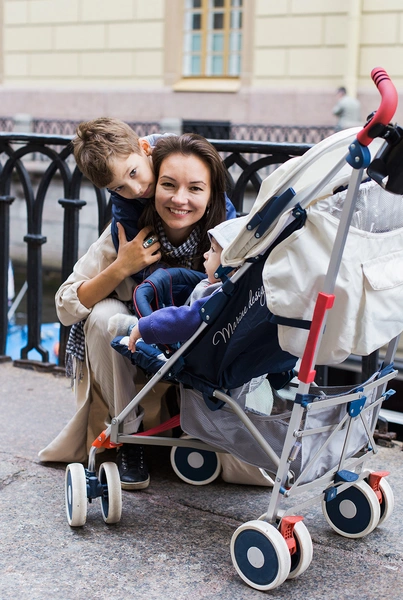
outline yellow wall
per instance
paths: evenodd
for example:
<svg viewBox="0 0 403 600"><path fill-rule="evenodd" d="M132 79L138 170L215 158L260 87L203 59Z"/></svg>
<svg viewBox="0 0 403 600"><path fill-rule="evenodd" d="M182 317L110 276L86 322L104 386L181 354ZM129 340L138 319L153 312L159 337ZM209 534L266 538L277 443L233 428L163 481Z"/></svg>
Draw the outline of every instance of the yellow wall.
<svg viewBox="0 0 403 600"><path fill-rule="evenodd" d="M3 0L4 10L4 85L68 86L91 87L100 85L110 87L162 86L163 77L163 54L164 0Z"/></svg>
<svg viewBox="0 0 403 600"><path fill-rule="evenodd" d="M369 75L373 67L382 66L389 72L397 88L403 89L403 0L251 0L244 0L245 22L243 73L236 85L227 81L190 81L181 79L182 15L182 0L0 0L3 16L0 22L3 34L0 55L0 96L3 105L2 114L8 114L10 109L71 118L75 109L83 117L109 112L124 118L140 118L147 120L180 115L186 118L229 118L238 122L309 123L314 119L321 124L332 123L331 111L336 87L344 84L353 95L357 94L363 103L363 111L377 109L376 91ZM73 111L73 91L77 100ZM133 101L135 91L138 104Z"/></svg>
<svg viewBox="0 0 403 600"><path fill-rule="evenodd" d="M374 66L383 66L393 77L396 85L403 88L403 2L399 0L340 0L336 2L329 0L256 0L255 35L254 45L255 51L254 86L333 87L348 76L356 78L358 88L371 86L367 75ZM356 67L351 74L351 62Z"/></svg>

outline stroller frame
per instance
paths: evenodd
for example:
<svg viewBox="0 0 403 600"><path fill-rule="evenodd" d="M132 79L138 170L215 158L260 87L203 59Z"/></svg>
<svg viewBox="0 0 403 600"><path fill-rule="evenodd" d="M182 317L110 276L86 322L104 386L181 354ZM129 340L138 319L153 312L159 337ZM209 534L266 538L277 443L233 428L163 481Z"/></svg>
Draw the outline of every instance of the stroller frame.
<svg viewBox="0 0 403 600"><path fill-rule="evenodd" d="M328 311L333 307L335 285L360 184L371 157L367 147L374 137L381 137L396 109L397 97L393 84L383 69L374 69L371 75L381 94L382 100L380 108L357 136L357 143L351 145L345 157L312 188L301 193L297 200L302 207L328 183L347 161L353 169L335 241L323 287L317 299L307 342L298 373L299 382L282 450L280 457L237 402L221 390L215 390L213 396L232 410L276 467L273 488L267 510L257 519L240 526L234 534L231 543L231 554L235 569L247 584L258 590L268 590L277 587L286 580L301 575L308 567L312 559L312 541L298 511L321 500L325 518L334 530L345 537L363 537L388 518L393 510L393 494L385 478L387 472L372 473L365 465L369 455L377 453L374 433L382 402L395 392L386 390L387 384L398 374L393 365L399 336L389 342L382 367L367 382L330 395L314 384L316 359L325 329ZM197 439L174 438L139 434L129 435L121 433L121 425L129 413L162 378L172 378L173 367L207 327L211 316L207 309L203 321L196 333L175 352L145 385L130 403L95 440L89 454L88 469L76 464L68 465L66 473L66 511L70 526L82 526L85 522L87 501L100 496L103 519L109 524L121 520L121 488L116 466L111 463L101 464L99 477L95 472L96 451L101 447L111 448L126 443L190 448L215 453L228 451ZM340 433L344 435L339 459L325 472L311 479L307 475L317 459ZM297 475L293 472L292 465L301 450L303 440L317 434L327 437ZM316 411L344 407L345 415L336 423L326 423L316 427L305 427L305 420ZM293 506L283 509L281 501L319 488L319 493ZM356 434L356 422L364 430L367 439L358 450L350 447ZM252 265L246 262L230 279L235 283ZM353 505L357 513L350 515L345 507ZM286 197L287 206L295 203L295 199ZM280 213L287 208L283 201Z"/></svg>

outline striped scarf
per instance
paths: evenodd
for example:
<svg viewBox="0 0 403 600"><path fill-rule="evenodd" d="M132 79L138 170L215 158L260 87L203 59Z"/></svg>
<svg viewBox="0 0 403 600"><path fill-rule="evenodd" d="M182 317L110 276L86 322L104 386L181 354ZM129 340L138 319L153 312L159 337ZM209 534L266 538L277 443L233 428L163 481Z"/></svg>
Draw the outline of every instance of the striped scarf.
<svg viewBox="0 0 403 600"><path fill-rule="evenodd" d="M162 257L166 256L176 259L181 267L188 268L192 268L193 261L199 250L200 238L200 227L196 226L190 234L186 241L181 245L177 247L173 246L169 241L163 228L161 221L159 219L156 225L159 240L161 247Z"/></svg>
<svg viewBox="0 0 403 600"><path fill-rule="evenodd" d="M83 365L85 358L85 340L84 327L85 319L79 322L72 325L69 334L68 340L66 346L66 356L65 360L66 376L70 377L72 386L76 377L80 383L83 377Z"/></svg>

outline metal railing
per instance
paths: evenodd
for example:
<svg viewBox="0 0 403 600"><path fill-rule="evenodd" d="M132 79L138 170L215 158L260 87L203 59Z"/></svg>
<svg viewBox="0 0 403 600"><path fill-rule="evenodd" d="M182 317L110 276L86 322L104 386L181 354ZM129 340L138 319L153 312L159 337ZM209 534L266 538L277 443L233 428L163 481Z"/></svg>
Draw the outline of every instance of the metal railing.
<svg viewBox="0 0 403 600"><path fill-rule="evenodd" d="M254 124L233 123L229 121L219 121L187 119L182 121L178 120L178 131L198 133L209 139L218 139L296 143L303 143L314 144L334 133L336 129L331 125L290 125ZM83 120L29 118L29 132L50 135L74 135L78 124ZM140 137L154 133L163 133L164 124L155 121L149 122L137 122L127 121ZM0 117L0 130L9 132L21 130L19 121L10 116ZM26 118L30 115L21 115ZM16 125L20 129L15 129Z"/></svg>
<svg viewBox="0 0 403 600"><path fill-rule="evenodd" d="M335 130L333 126L297 126L275 125L241 124L231 124L230 135L231 139L262 141L296 143L302 143L315 144L333 134Z"/></svg>
<svg viewBox="0 0 403 600"><path fill-rule="evenodd" d="M237 124L226 121L183 120L182 125L182 132L191 132L198 133L208 138L219 139L227 139L255 141L295 143L317 143L335 132L334 126L300 126L249 124Z"/></svg>
<svg viewBox="0 0 403 600"><path fill-rule="evenodd" d="M27 284L27 322L28 330L27 343L20 351L21 361L29 363L28 354L33 349L39 353L42 365L49 365L49 353L41 343L41 328L43 293L42 247L48 242L43 233L43 213L45 205L50 202L59 203L63 210L62 224L63 234L62 256L60 264L61 283L67 278L78 258L79 246L80 215L87 203L82 197L83 177L72 157L71 136L15 133L0 133L0 360L6 360L6 345L8 322L8 270L10 254L10 209L16 197L14 191L17 187L26 208L26 226L19 236L26 244ZM244 212L244 200L248 189L256 194L267 171L295 156L303 155L311 146L306 144L272 143L229 140L210 140L223 157L232 181L231 198L239 214ZM111 215L108 195L105 191L92 186L97 208L97 229L100 234ZM68 328L62 326L60 330L59 366L63 367ZM63 190L62 197L55 201L50 192L56 177ZM43 169L36 169L31 157L45 157L41 164Z"/></svg>
<svg viewBox="0 0 403 600"><path fill-rule="evenodd" d="M50 135L74 135L77 127L83 120L45 119L34 118L32 121L32 132ZM136 132L140 137L154 133L160 133L160 124L157 122L128 122L128 123Z"/></svg>

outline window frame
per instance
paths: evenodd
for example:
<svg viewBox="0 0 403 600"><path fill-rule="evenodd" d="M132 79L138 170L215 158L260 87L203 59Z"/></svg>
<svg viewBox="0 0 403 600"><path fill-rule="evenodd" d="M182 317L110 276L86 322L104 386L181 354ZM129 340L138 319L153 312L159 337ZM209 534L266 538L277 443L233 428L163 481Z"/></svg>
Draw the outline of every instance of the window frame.
<svg viewBox="0 0 403 600"><path fill-rule="evenodd" d="M232 0L222 0L223 5L219 7L212 6L213 0L200 0L201 7L185 7L189 0L184 0L183 18L184 42L188 36L188 50L183 46L183 56L182 77L204 77L213 78L217 77L226 78L234 77L239 78L241 71L240 67L236 73L231 73L231 65L233 65L233 59L242 66L242 49L231 49L231 38L242 36L242 21L240 27L231 29L233 13L238 8L232 6ZM198 49L193 50L191 41L196 35L200 35L201 41ZM200 14L201 29L192 29L192 20ZM214 37L222 35L222 47L214 50ZM192 59L199 59L200 67L199 73L192 69ZM223 15L222 26L215 29L215 17ZM215 61L221 61L221 67L216 73L214 65ZM239 7L239 11L243 16L245 0L239 0L243 4Z"/></svg>
<svg viewBox="0 0 403 600"><path fill-rule="evenodd" d="M199 76L193 75L187 76L183 75L183 57L184 35L185 0L165 0L165 30L164 59L164 84L176 91L191 91L200 92L204 91L231 92L236 92L243 86L251 86L252 76L253 46L253 29L255 13L255 0L244 0L242 10L243 15L242 30L241 71L239 75L219 76Z"/></svg>

